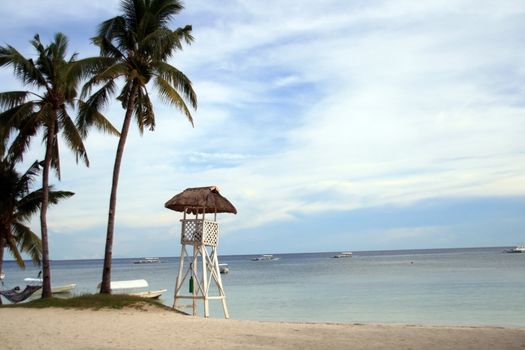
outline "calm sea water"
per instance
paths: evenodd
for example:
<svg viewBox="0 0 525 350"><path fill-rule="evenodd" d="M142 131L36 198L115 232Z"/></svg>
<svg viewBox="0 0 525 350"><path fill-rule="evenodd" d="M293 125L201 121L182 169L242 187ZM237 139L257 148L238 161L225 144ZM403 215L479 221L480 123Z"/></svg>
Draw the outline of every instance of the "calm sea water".
<svg viewBox="0 0 525 350"><path fill-rule="evenodd" d="M220 263L229 263L230 273L222 276L231 318L238 319L321 322L425 324L430 325L480 325L525 327L525 254L503 254L504 248L461 249L354 252L353 258L331 259L335 253L277 254L279 261L251 261L252 256L220 256ZM169 306L173 301L173 290L178 269L178 258L168 257L160 264L133 264L134 259L115 259L113 265L113 280L147 279L152 289L169 289L160 300ZM95 292L101 276L102 260L52 261L52 280L55 285L77 283L76 294ZM5 262L6 275L4 289L23 284L23 277L36 277L39 269L30 266L24 271L19 270L13 262ZM222 317L222 310L218 301L211 301L211 317Z"/></svg>

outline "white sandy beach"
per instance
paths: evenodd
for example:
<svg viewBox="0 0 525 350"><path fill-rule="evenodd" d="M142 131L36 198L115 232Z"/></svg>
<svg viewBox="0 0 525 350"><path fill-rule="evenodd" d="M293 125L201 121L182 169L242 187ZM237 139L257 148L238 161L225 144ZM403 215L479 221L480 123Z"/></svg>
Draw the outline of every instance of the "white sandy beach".
<svg viewBox="0 0 525 350"><path fill-rule="evenodd" d="M0 309L1 326L0 349L156 349L343 349L479 349L525 349L525 328L447 327L329 324L263 322L197 318L161 310L142 311L133 309L93 311L89 310L41 309Z"/></svg>

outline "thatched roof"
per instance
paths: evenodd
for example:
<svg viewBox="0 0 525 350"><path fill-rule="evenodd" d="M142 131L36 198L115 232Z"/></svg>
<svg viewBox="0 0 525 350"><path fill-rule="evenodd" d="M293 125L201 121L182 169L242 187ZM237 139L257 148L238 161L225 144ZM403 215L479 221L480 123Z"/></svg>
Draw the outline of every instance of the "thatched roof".
<svg viewBox="0 0 525 350"><path fill-rule="evenodd" d="M232 213L236 214L237 212L236 208L224 197L219 192L218 187L214 186L207 187L189 188L178 194L165 203L165 207L176 211L183 212L186 208L190 212L195 213L198 207L201 214L204 207L206 212L207 213Z"/></svg>

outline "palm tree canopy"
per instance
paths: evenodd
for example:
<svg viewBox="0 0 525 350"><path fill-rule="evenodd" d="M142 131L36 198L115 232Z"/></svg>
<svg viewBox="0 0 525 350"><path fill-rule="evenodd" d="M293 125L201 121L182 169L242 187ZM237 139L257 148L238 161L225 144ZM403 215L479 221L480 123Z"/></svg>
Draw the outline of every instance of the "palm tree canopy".
<svg viewBox="0 0 525 350"><path fill-rule="evenodd" d="M55 136L61 131L65 143L75 154L77 158L89 166L89 161L82 139L82 135L69 114L68 109L77 103L77 88L81 80L87 77L89 73L104 63L98 61L90 60L76 61L76 53L66 58L68 42L66 36L57 32L52 43L47 46L42 45L38 34L30 41L37 54L37 61L25 57L13 47L8 45L0 47L0 67L12 67L14 74L24 85L33 87L35 91L13 91L0 93L0 154L9 153L13 162L21 160L29 145L31 139L40 129L44 129L43 135L44 141L49 137L53 137L53 145L51 166L55 169L60 179L60 169L58 140ZM102 115L93 113L96 126L102 129L117 134L119 134ZM7 150L7 142L15 131L18 132ZM54 135L49 135L50 126L54 131Z"/></svg>
<svg viewBox="0 0 525 350"><path fill-rule="evenodd" d="M5 158L0 160L0 238L4 238L8 248L12 253L18 263L21 267L25 266L22 258L21 253L27 253L36 264L40 264L42 254L42 250L40 238L27 226L31 217L39 211L42 201L42 190L31 191L31 187L40 171L40 162L34 162L23 175L18 173L13 164ZM56 204L60 199L69 198L75 194L67 191L56 191L50 190L49 197L49 203Z"/></svg>
<svg viewBox="0 0 525 350"><path fill-rule="evenodd" d="M187 104L196 109L197 99L190 80L180 71L166 62L177 51L182 49L182 43L192 44L191 25L171 31L168 27L169 21L184 8L179 0L122 0L121 5L123 14L107 20L99 26L97 35L91 41L100 48L101 55L113 61L85 84L83 96L88 95L95 86L102 86L87 100L87 105L91 108L99 110L108 103L109 98L116 90L115 80L121 77L124 81L123 86L118 96L123 108L127 110L130 100L133 101L133 114L141 134L146 126L152 131L155 127L155 118L152 104L146 87L151 81L163 101L179 109L193 125L193 119Z"/></svg>

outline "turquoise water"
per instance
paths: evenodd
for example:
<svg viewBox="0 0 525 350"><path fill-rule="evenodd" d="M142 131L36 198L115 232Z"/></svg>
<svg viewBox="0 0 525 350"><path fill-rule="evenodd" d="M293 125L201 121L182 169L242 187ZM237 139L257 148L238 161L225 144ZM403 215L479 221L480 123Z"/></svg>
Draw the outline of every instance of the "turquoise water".
<svg viewBox="0 0 525 350"><path fill-rule="evenodd" d="M505 254L502 247L473 249L420 250L369 252L354 252L353 258L331 259L335 253L281 254L278 261L251 261L251 256L222 256L219 261L230 264L230 273L222 276L231 318L261 320L318 322L383 323L441 325L480 325L525 327L525 254ZM178 258L162 258L162 264L133 264L134 259L115 259L113 266L113 280L147 278L152 290L168 288L161 301L171 306L178 265ZM102 260L52 261L52 274L53 284L77 283L76 294L94 292L100 279ZM35 277L38 270L32 266L22 272L11 262L7 262L4 270L6 274L4 289L23 284L23 277ZM220 302L212 301L211 317L223 317Z"/></svg>

